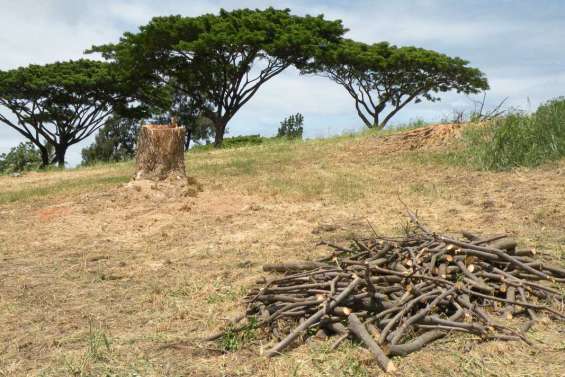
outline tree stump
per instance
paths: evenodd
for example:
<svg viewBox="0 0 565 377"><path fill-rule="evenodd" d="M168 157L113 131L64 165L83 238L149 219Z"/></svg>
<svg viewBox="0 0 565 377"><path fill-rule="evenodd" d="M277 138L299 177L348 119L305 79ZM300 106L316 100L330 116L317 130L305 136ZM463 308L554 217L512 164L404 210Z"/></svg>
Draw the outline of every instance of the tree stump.
<svg viewBox="0 0 565 377"><path fill-rule="evenodd" d="M185 128L174 125L146 125L141 128L138 141L138 147L136 159L136 172L135 179L164 180L168 178L182 179L186 179L184 156Z"/></svg>

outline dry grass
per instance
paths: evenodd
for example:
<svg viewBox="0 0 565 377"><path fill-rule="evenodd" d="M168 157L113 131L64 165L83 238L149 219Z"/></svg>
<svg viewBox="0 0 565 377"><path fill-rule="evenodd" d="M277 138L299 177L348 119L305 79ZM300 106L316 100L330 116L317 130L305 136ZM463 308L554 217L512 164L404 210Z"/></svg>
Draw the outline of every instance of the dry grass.
<svg viewBox="0 0 565 377"><path fill-rule="evenodd" d="M348 344L331 353L326 342L311 342L270 361L257 354L263 338L251 332L244 343L231 344L239 351L224 353L221 344L202 344L197 338L223 325L224 319L241 310L240 300L259 275L262 263L316 257L324 252L313 247L319 238L344 239L352 233L367 233L367 219L382 233L399 233L405 221L398 195L432 226L451 233L470 228L485 233L510 232L523 244L554 252L556 258L565 259L565 191L565 161L532 170L497 173L474 172L447 165L429 152L402 152L382 155L372 135L302 143L291 143L188 154L187 169L205 188L196 198L159 195L116 187L133 173L131 164L110 165L67 172L32 174L18 178L0 177L0 319L0 376L371 376L379 374L366 351ZM398 362L403 376L470 376L561 375L565 367L564 326L555 323L540 325L532 335L537 344L533 349L517 343L481 343L470 337L452 336ZM311 232L322 224L335 224L337 231Z"/></svg>

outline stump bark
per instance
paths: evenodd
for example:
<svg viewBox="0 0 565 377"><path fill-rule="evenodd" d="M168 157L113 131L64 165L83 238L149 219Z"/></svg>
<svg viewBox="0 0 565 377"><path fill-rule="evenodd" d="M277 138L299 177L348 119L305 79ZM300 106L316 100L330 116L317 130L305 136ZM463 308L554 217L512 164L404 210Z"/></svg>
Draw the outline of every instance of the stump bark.
<svg viewBox="0 0 565 377"><path fill-rule="evenodd" d="M138 149L136 159L136 172L135 179L165 180L169 177L179 179L186 178L184 159L184 149L185 131L184 127L180 127L174 125L146 125L141 128L138 141Z"/></svg>

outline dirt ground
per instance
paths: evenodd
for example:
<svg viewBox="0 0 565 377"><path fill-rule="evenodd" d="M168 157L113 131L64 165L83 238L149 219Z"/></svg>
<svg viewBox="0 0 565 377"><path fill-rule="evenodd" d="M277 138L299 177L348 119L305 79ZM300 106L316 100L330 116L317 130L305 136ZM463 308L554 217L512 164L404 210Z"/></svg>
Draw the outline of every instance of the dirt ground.
<svg viewBox="0 0 565 377"><path fill-rule="evenodd" d="M242 310L241 299L262 273L263 263L315 258L327 252L315 246L320 239L345 240L353 234L368 235L368 221L381 233L398 234L406 222L398 196L420 215L430 227L455 234L464 229L486 234L509 232L521 243L549 253L562 264L565 259L565 160L536 169L501 173L479 172L444 164L423 151L381 153L382 140L370 136L313 142L188 154L187 170L203 187L182 195L163 185L149 185L137 189L111 180L102 185L90 184L109 175L124 183L132 173L132 164L29 175L20 178L0 177L0 194L23 192L0 205L0 376L372 376L381 374L366 351L347 342L336 351L329 351L330 342L312 341L271 360L259 355L266 339L254 338L234 352L224 352L219 343L204 343L198 339L222 327L228 318ZM450 335L422 351L396 361L402 376L562 376L565 369L565 325L557 323L540 323L530 334L535 347L519 343L481 342L472 336ZM68 186L80 179L85 185Z"/></svg>

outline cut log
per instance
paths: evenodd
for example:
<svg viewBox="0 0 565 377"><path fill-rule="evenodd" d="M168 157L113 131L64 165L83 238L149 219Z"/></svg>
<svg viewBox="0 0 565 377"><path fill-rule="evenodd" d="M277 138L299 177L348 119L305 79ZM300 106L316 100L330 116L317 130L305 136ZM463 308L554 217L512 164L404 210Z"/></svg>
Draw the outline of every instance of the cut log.
<svg viewBox="0 0 565 377"><path fill-rule="evenodd" d="M339 295L335 297L335 300L330 302L326 308L324 307L311 316L297 327L283 340L266 352L267 357L271 357L278 354L295 339L304 331L313 324L318 321L326 314L326 311L331 311L343 301L356 287L361 282L360 278L356 277Z"/></svg>
<svg viewBox="0 0 565 377"><path fill-rule="evenodd" d="M348 318L349 329L359 340L363 342L375 358L378 364L384 372L390 373L395 372L396 368L392 361L387 357L383 351L372 337L356 315L351 313Z"/></svg>
<svg viewBox="0 0 565 377"><path fill-rule="evenodd" d="M515 240L507 238L508 239L501 239L491 243L490 247L502 250L510 251L514 251L517 245L517 243Z"/></svg>
<svg viewBox="0 0 565 377"><path fill-rule="evenodd" d="M406 356L411 353L421 350L425 346L430 343L445 336L447 333L446 331L438 330L431 330L420 335L410 342L404 344L390 345L385 346L388 356Z"/></svg>
<svg viewBox="0 0 565 377"><path fill-rule="evenodd" d="M265 264L263 267L263 271L268 272L292 272L312 270L323 267L332 267L328 264L319 262L307 261L305 262L292 262L280 264Z"/></svg>
<svg viewBox="0 0 565 377"><path fill-rule="evenodd" d="M186 175L184 160L184 150L185 128L174 125L146 125L141 128L138 141L138 148L136 160L136 172L135 179L164 180L168 178L185 179Z"/></svg>

